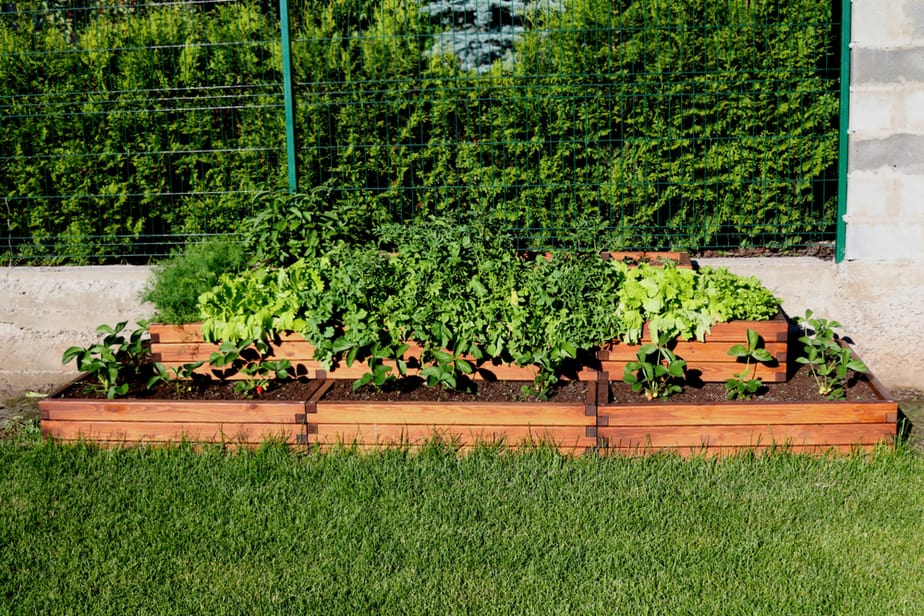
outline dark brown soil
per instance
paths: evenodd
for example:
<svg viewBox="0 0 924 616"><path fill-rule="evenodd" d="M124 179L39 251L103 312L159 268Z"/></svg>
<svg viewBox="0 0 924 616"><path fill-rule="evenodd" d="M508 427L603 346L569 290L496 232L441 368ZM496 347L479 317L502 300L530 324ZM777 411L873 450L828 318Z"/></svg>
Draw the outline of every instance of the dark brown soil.
<svg viewBox="0 0 924 616"><path fill-rule="evenodd" d="M367 385L353 392L352 381L337 381L323 397L328 400L439 401L483 401L536 400L541 398L528 392L532 382L508 381L494 382L476 381L472 392L452 392L439 387L426 387L420 378L409 378L387 384L379 390ZM177 385L161 383L149 390L144 387L145 378L130 387L128 398L203 400L238 400L250 398L268 400L306 400L310 381L300 380L272 383L260 395L236 392L233 383L202 380ZM823 400L810 373L803 366L785 383L766 384L754 400L770 402L781 402ZM706 404L727 401L725 383L684 385L683 392L664 399L654 400L652 404L669 403ZM547 399L554 402L579 403L586 401L587 383L566 380L548 392ZM71 384L56 397L71 398L104 398L106 394L94 388L92 381L81 380ZM610 401L616 403L647 403L644 394L631 392L631 387L617 380L610 383ZM873 400L877 397L863 376L852 380L846 394L849 400Z"/></svg>
<svg viewBox="0 0 924 616"><path fill-rule="evenodd" d="M690 253L691 258L740 257L744 258L761 257L784 257L807 256L829 261L835 258L835 248L833 242L827 243L822 242L802 247L783 249L777 249L762 247L742 248L723 250L710 250L694 251Z"/></svg>

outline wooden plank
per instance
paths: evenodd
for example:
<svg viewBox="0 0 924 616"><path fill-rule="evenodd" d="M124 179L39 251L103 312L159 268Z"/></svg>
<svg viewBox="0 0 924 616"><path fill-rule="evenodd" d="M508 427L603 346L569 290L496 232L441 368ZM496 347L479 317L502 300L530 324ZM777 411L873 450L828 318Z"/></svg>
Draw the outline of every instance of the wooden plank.
<svg viewBox="0 0 924 616"><path fill-rule="evenodd" d="M725 446L748 447L776 444L811 445L832 445L875 444L881 442L891 442L896 433L896 424L873 423L869 424L849 424L747 425L651 426L637 427L623 426L598 428L598 434L611 447L680 447Z"/></svg>
<svg viewBox="0 0 924 616"><path fill-rule="evenodd" d="M721 362L726 363L737 359L728 355L728 351L734 343L730 342L725 343L690 341L680 341L671 349L678 357L689 362ZM598 352L598 358L602 361L635 361L641 345L616 344ZM786 361L788 343L784 342L770 342L763 346L777 361ZM745 365L742 360L741 367Z"/></svg>
<svg viewBox="0 0 924 616"><path fill-rule="evenodd" d="M712 326L710 332L705 335L704 340L706 344L713 343L724 343L733 344L746 342L747 330L752 329L758 333L765 343L788 341L789 325L787 320L782 315L778 315L774 318L760 321L753 321L739 320L716 324ZM643 328L641 343L647 343L652 342L649 328L647 324ZM626 344L618 340L603 346L606 351L610 345Z"/></svg>
<svg viewBox="0 0 924 616"><path fill-rule="evenodd" d="M445 425L507 425L526 426L533 425L596 426L596 416L585 415L585 404L530 403L526 402L508 403L474 402L418 402L414 403L378 402L326 402L322 400L317 403L317 409L310 419L311 423L361 424L382 423L402 425L406 424Z"/></svg>
<svg viewBox="0 0 924 616"><path fill-rule="evenodd" d="M438 438L460 445L490 444L500 442L518 445L525 443L538 444L545 443L573 447L593 447L597 444L596 436L588 435L582 427L544 426L505 426L499 425L483 426L435 425L355 424L310 424L309 429L309 443L380 444L419 444Z"/></svg>
<svg viewBox="0 0 924 616"><path fill-rule="evenodd" d="M882 402L830 402L770 403L756 401L736 403L736 402L690 405L662 404L616 405L601 406L598 410L602 425L615 426L648 426L737 425L802 424L886 423L889 414L894 413L897 407L894 403Z"/></svg>
<svg viewBox="0 0 924 616"><path fill-rule="evenodd" d="M742 370L744 366L733 361L714 362L687 364L687 372L697 371L699 380L705 382L724 382ZM786 380L787 371L785 366L771 367L759 364L754 372L755 378L759 378L767 383L782 382ZM600 363L600 369L609 374L610 380L621 381L628 362L616 361L605 361Z"/></svg>
<svg viewBox="0 0 924 616"><path fill-rule="evenodd" d="M121 399L110 400L100 399L44 399L39 402L39 410L48 420L146 422L158 421L177 422L184 421L199 422L220 421L274 423L292 423L295 414L304 412L303 401L243 401L221 400L200 401L194 400L155 400Z"/></svg>
<svg viewBox="0 0 924 616"><path fill-rule="evenodd" d="M63 440L118 441L142 443L147 442L178 442L182 441L223 443L228 442L257 443L269 440L283 440L288 443L297 444L299 435L305 434L305 426L293 423L285 424L226 422L219 423L201 422L133 422L111 421L42 421L42 432L46 436Z"/></svg>

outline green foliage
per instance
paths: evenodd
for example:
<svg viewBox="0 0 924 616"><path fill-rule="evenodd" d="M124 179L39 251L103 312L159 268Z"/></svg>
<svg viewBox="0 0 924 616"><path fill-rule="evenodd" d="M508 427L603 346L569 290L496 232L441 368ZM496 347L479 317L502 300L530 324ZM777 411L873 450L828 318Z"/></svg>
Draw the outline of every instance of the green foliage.
<svg viewBox="0 0 924 616"><path fill-rule="evenodd" d="M726 395L729 400L740 399L750 399L757 394L762 385L761 379L755 378L757 363L773 361L773 356L764 348L762 339L756 331L749 328L746 334L746 344L735 344L729 350L727 355L745 360L745 365L741 372L734 375L734 377L726 381ZM751 369L752 362L756 362Z"/></svg>
<svg viewBox="0 0 924 616"><path fill-rule="evenodd" d="M252 263L258 265L290 265L301 259L314 259L326 253L338 244L369 240L370 221L356 214L354 206L348 202L339 203L334 200L335 190L328 186L321 186L303 194L273 193L259 193L254 199L250 209L254 214L245 219L241 226L243 242Z"/></svg>
<svg viewBox="0 0 924 616"><path fill-rule="evenodd" d="M864 373L869 371L862 361L853 356L850 348L840 343L835 329L842 326L839 322L816 317L811 310L807 310L804 317L795 317L796 322L805 326L805 334L798 339L804 346L804 355L796 358L796 362L807 365L818 387L818 393L830 399L844 399L846 394L845 387L851 372Z"/></svg>
<svg viewBox="0 0 924 616"><path fill-rule="evenodd" d="M76 359L78 371L87 373L97 379L99 389L110 399L127 394L129 377L139 368L145 354L143 336L147 330L145 324L131 332L127 339L122 333L127 324L127 320L112 326L104 324L99 326L95 332L102 337L101 341L87 347L71 346L62 354L62 364L67 364Z"/></svg>
<svg viewBox="0 0 924 616"><path fill-rule="evenodd" d="M424 378L431 384L457 389L468 385L467 377L483 362L508 362L541 369L534 385L539 394L548 390L582 354L614 339L637 342L646 321L659 338L701 337L722 317L759 319L777 312L778 300L754 279L739 278L723 270L695 270L641 265L633 270L622 262L566 250L532 259L519 256L509 248L509 237L481 219L460 223L440 216L403 225L387 224L375 230L375 245L337 243L324 256L296 261L288 267L257 268L222 276L218 285L200 297L204 335L211 341L250 345L253 340L265 340L284 330L297 331L316 347L316 358L324 364L365 362L370 370L355 384L379 386L404 372L404 343L420 344Z"/></svg>
<svg viewBox="0 0 924 616"><path fill-rule="evenodd" d="M836 33L830 5L809 0L637 1L566 0L561 8L529 15L516 47L516 61L481 74L462 71L454 57L431 52L433 36L446 26L401 0L303 2L292 11L292 60L296 92L297 173L302 187L325 187L325 208L350 207L367 221L403 221L438 212L458 216L476 209L516 232L520 243L535 247L610 248L786 246L829 237L835 223L834 194L828 187L837 170L837 77L830 67ZM275 5L256 0L213 4L128 5L120 1L59 11L35 0L23 0L0 19L0 94L6 100L0 142L0 185L9 201L6 250L19 257L75 260L156 250L186 234L233 234L254 205L249 198L286 177L285 116L280 92L281 58ZM299 258L304 238L291 223L279 248L284 263ZM271 249L267 233L254 236L258 246ZM276 211L305 205L280 201Z"/></svg>
<svg viewBox="0 0 924 616"><path fill-rule="evenodd" d="M173 386L175 395L179 397L190 390L192 380L198 376L195 371L206 362L198 361L183 364L175 367L168 367L158 361L153 364L154 373L149 379L146 385L149 390L160 382L169 383Z"/></svg>
<svg viewBox="0 0 924 616"><path fill-rule="evenodd" d="M241 245L220 238L187 244L182 251L174 252L171 257L155 266L152 271L152 277L141 298L155 305L155 319L161 323L181 324L201 320L198 305L198 296L208 291L217 283L222 274L239 272L245 264L245 254Z"/></svg>
<svg viewBox="0 0 924 616"><path fill-rule="evenodd" d="M682 392L682 387L680 383L684 377L686 362L676 356L668 346L671 339L665 336L661 336L656 343L642 344L636 354L636 361L628 362L625 367L623 381L631 386L633 393L644 392L647 399L651 400L668 397L673 394Z"/></svg>

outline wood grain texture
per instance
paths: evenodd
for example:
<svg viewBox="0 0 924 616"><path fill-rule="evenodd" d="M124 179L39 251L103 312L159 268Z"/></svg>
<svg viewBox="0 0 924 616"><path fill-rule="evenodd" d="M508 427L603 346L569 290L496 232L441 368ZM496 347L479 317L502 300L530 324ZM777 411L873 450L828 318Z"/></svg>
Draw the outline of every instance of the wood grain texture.
<svg viewBox="0 0 924 616"><path fill-rule="evenodd" d="M188 421L184 419L176 422L127 421L77 421L59 420L43 421L41 427L44 436L67 441L83 440L101 442L166 443L187 442L232 443L258 443L270 440L282 441L294 445L305 432L305 426L296 424L244 423L229 421L218 423Z"/></svg>
<svg viewBox="0 0 924 616"><path fill-rule="evenodd" d="M467 426L488 425L597 426L596 415L586 415L586 404L570 404L511 402L507 403L473 402L413 402L400 403L378 402L326 402L322 400L317 403L317 407L310 420L311 424L389 424L458 425Z"/></svg>
<svg viewBox="0 0 924 616"><path fill-rule="evenodd" d="M607 446L618 448L646 447L661 448L681 448L710 446L733 447L752 447L789 444L798 446L839 445L869 445L883 442L891 443L896 433L896 424L871 423L867 424L812 424L736 425L642 426L638 427L624 426L598 428L598 435Z"/></svg>
<svg viewBox="0 0 924 616"><path fill-rule="evenodd" d="M44 399L39 402L39 409L42 417L49 420L131 422L181 421L200 422L225 422L292 423L296 414L304 412L304 403L300 401L229 401L136 400L128 399L105 400L85 399Z"/></svg>
<svg viewBox="0 0 924 616"><path fill-rule="evenodd" d="M709 425L718 427L728 425L809 424L845 424L886 423L890 414L895 414L896 404L888 402L830 402L770 403L753 401L720 403L708 405L680 405L665 403L630 405L604 405L599 407L600 425L609 427L622 426L629 427L652 426L682 426Z"/></svg>
<svg viewBox="0 0 924 616"><path fill-rule="evenodd" d="M745 364L740 364L733 361L723 361L721 362L691 362L687 364L686 369L688 376L694 375L703 382L725 382L743 370ZM762 365L758 365L748 372L748 378L759 378L766 383L777 383L786 381L787 371L786 366L773 367ZM604 361L599 363L599 369L609 375L610 380L618 381L622 380L627 362L623 361Z"/></svg>
<svg viewBox="0 0 924 616"><path fill-rule="evenodd" d="M514 426L492 425L488 426L365 424L312 424L308 432L309 443L332 444L336 443L372 445L381 444L399 445L404 444L419 445L438 438L454 444L465 446L500 443L515 445L530 444L534 445L545 444L569 448L583 448L596 446L597 438L581 428L557 426Z"/></svg>

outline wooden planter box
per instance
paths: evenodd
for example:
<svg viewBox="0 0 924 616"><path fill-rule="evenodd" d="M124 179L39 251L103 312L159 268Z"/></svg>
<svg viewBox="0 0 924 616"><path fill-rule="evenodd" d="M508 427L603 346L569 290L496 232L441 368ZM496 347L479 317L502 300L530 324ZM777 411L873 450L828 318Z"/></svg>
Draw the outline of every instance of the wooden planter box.
<svg viewBox="0 0 924 616"><path fill-rule="evenodd" d="M869 385L874 401L820 401L789 403L764 402L760 400L722 402L709 405L671 404L669 400L655 404L603 404L598 407L598 426L599 445L602 451L633 454L669 451L685 454L729 454L744 450L755 451L784 448L792 451L818 453L830 451L848 452L855 450L869 451L881 444L892 445L897 434L898 406L875 379Z"/></svg>
<svg viewBox="0 0 924 616"><path fill-rule="evenodd" d="M437 438L464 449L483 444L501 443L510 448L544 445L557 447L562 452L571 454L582 453L597 446L597 408L599 395L606 394L605 376L597 373L596 379L587 381L587 393L584 403L530 402L438 402L328 401L323 398L332 381L321 387L306 406L308 443L325 447L338 444L366 448L386 446L417 446Z"/></svg>
<svg viewBox="0 0 924 616"><path fill-rule="evenodd" d="M251 446L271 440L294 444L306 443L305 401L277 401L259 400L241 401L221 400L199 401L127 399L63 399L52 396L39 402L41 430L44 436L63 441L85 441L106 444L174 443L178 442L219 443Z"/></svg>
<svg viewBox="0 0 924 616"><path fill-rule="evenodd" d="M744 365L726 354L733 344L747 344L746 331L753 328L763 339L765 348L773 355L775 362L771 365L758 365L756 375L768 383L786 381L787 372L788 322L782 314L773 319L764 321L738 321L716 324L703 341L678 341L673 351L686 361L690 376L706 382L723 382L742 370ZM218 345L204 342L200 322L181 326L154 324L150 326L152 355L154 359L171 368L198 361L207 361L212 353L218 350ZM308 378L359 379L367 370L365 364L357 362L351 366L336 365L326 372L314 358L315 348L297 333L283 333L278 343L272 345L273 357L290 360L298 375ZM621 379L626 363L635 360L639 345L614 342L600 348L594 361L577 375L580 380L593 380L597 371L607 372L611 379ZM536 374L536 368L468 359L477 366L476 379L499 380L532 380ZM412 346L404 356L409 363L408 376L415 376L419 371L420 347ZM197 370L200 374L211 375L211 370L207 364ZM646 328L642 343L651 342ZM228 378L243 378L241 374Z"/></svg>
<svg viewBox="0 0 924 616"><path fill-rule="evenodd" d="M509 447L555 444L562 453L577 454L587 451L633 455L669 451L689 455L719 455L776 448L815 453L834 451L870 450L879 444L892 444L897 434L898 406L875 379L869 385L873 399L866 401L828 401L789 403L766 402L759 400L708 404L656 403L610 404L605 374L588 382L584 403L528 402L401 402L324 400L324 395L333 381L317 380L306 401L175 401L128 399L107 400L46 398L39 402L42 432L46 436L65 441L81 440L105 444L158 443L189 441L251 446L266 440L323 447L339 444L369 448L397 445L414 447L437 436L461 448L500 442Z"/></svg>

